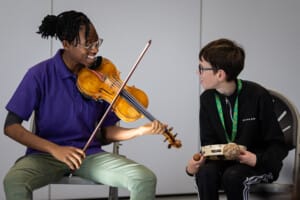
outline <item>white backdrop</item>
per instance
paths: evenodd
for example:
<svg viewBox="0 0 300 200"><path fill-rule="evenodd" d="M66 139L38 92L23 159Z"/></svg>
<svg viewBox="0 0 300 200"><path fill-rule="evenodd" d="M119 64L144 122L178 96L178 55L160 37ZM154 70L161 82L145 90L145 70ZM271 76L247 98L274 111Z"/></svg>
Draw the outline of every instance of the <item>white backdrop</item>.
<svg viewBox="0 0 300 200"><path fill-rule="evenodd" d="M85 12L94 23L100 36L104 38L104 43L100 50L101 55L111 59L121 71L121 77L125 78L147 41L151 38L152 44L130 81L128 85L134 85L147 93L150 103L148 110L158 119L174 127L174 132L179 132L178 139L182 140L183 145L181 149L168 149L161 136L147 136L124 142L120 149L121 153L151 168L157 175L158 179L157 194L174 194L194 192L193 180L185 175L184 167L188 159L198 148L198 97L199 93L198 78L196 74L200 45L205 45L208 41L221 37L227 37L235 40L244 46L247 54L245 69L241 75L242 78L256 81L272 89L279 91L291 99L298 108L300 95L297 89L299 69L297 60L300 56L300 29L298 21L300 17L300 2L296 0L275 0L251 1L229 0L225 1L211 0L154 0L150 1L142 0L109 0L91 0L87 1L73 0L49 0L45 1L31 0L24 1L10 0L3 0L0 8L1 14L0 22L2 34L0 40L2 47L0 63L3 71L0 75L1 85L0 120L3 124L6 114L4 107L26 71L30 66L50 56L60 45L57 41L53 41L53 52L49 40L45 40L35 33L43 17L52 12L57 14L65 10L75 9ZM24 153L24 147L11 140L2 134L0 141L1 146L0 157L1 161L0 170L0 179L3 180L4 175L16 159ZM70 197L89 197L104 196L101 189L94 187L63 187L54 189L55 197L63 199ZM284 172L278 181L285 182L291 182L291 173L289 168L292 164L292 154L286 161ZM45 199L47 190L44 188L34 193L36 199ZM129 127L145 123L147 118L133 123L121 125ZM0 199L4 199L3 189L1 184L0 189ZM122 190L121 195L127 195L127 192Z"/></svg>

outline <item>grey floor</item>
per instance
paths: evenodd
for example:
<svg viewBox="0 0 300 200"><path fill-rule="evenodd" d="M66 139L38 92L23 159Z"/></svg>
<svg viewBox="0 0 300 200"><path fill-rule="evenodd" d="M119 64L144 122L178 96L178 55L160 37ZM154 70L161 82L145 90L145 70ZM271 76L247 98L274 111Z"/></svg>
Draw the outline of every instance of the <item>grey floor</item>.
<svg viewBox="0 0 300 200"><path fill-rule="evenodd" d="M277 194L271 195L265 196L267 195L261 194L260 195L254 194L250 194L249 199L250 200L291 200L291 196L290 194L278 193ZM157 197L156 200L198 200L197 195L180 195L176 196L167 196ZM219 200L226 200L228 199L224 196L226 195L221 194ZM127 200L129 199L125 198L123 198Z"/></svg>
<svg viewBox="0 0 300 200"><path fill-rule="evenodd" d="M291 200L291 196L286 194L276 194L278 195L267 196L269 197L264 196L250 195L249 200ZM164 197L156 198L156 200L198 200L197 196L196 195L194 196L180 196ZM220 199L218 200L227 200L227 199L224 195L220 195Z"/></svg>

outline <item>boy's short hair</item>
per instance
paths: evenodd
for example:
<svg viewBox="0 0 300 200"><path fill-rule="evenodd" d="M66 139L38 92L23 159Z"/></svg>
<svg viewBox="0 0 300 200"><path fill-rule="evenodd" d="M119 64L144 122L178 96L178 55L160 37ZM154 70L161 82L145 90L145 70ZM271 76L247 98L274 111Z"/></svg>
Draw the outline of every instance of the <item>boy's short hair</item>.
<svg viewBox="0 0 300 200"><path fill-rule="evenodd" d="M215 70L221 69L225 71L227 75L227 81L235 80L244 67L245 54L244 49L233 41L228 39L222 38L217 40L212 41L202 48L199 54L199 58L202 62L203 59L211 64L213 68L217 69Z"/></svg>

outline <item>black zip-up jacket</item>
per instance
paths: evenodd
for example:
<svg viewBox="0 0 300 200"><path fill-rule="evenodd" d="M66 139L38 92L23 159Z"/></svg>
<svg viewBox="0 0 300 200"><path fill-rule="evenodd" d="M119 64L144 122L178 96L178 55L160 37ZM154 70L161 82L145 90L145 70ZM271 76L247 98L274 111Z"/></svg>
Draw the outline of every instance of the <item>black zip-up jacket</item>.
<svg viewBox="0 0 300 200"><path fill-rule="evenodd" d="M233 142L247 147L247 150L257 155L257 162L255 167L259 172L268 173L272 173L274 180L276 180L282 167L282 160L288 155L288 150L284 141L284 137L277 119L273 110L273 105L271 97L268 91L264 88L256 83L242 80L242 89L239 94L238 113L238 123L237 136ZM221 123L215 101L215 96L216 90L205 90L200 97L200 132L201 144L202 146L215 144L225 144L227 143L224 129ZM225 102L225 96L219 94L221 101L223 112L226 113ZM231 135L231 120L225 119L228 134ZM233 108L234 103L237 92L232 95L227 97L231 103L231 107ZM229 115L224 114L227 119Z"/></svg>

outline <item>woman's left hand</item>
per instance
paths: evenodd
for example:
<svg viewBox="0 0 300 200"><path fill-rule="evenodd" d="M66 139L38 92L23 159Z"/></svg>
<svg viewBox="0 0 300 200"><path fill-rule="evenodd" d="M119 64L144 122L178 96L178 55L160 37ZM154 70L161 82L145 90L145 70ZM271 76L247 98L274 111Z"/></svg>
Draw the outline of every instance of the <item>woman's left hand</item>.
<svg viewBox="0 0 300 200"><path fill-rule="evenodd" d="M151 122L144 125L140 127L139 126L139 131L140 135L145 135L158 134L162 134L166 131L167 127L168 126L164 124L157 120L155 120Z"/></svg>

